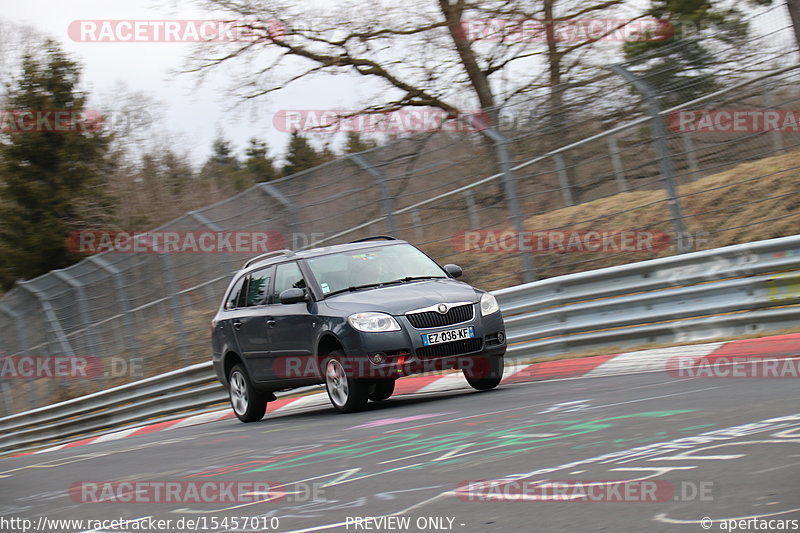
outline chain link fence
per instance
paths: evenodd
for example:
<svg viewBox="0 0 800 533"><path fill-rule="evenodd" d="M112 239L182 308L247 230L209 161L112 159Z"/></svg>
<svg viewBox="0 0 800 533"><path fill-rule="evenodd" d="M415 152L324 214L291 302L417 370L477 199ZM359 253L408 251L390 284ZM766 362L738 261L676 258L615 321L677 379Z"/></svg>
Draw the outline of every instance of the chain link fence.
<svg viewBox="0 0 800 533"><path fill-rule="evenodd" d="M776 109L784 122L797 107L798 63L791 28L786 25L780 5L750 21L760 29L758 37L717 47L714 53L737 57L707 68L647 98L647 89L662 86L664 72L646 68L654 60L667 57L685 42L608 70L581 84L556 88L561 103L554 107L551 91L525 97L498 109L497 127L487 131L418 134L278 180L262 183L224 201L184 215L157 229L163 231L266 231L279 233L289 249L344 242L377 234L391 234L417 244L441 263L457 263L465 269L465 281L488 290L543 278L753 240L795 234L800 225L798 128L744 127L731 132L701 121L735 109L762 114ZM20 283L0 300L0 364L8 358L87 357L100 367L87 379L5 379L0 382L3 414L22 411L210 359L210 322L231 276L252 253L100 253L68 268Z"/></svg>

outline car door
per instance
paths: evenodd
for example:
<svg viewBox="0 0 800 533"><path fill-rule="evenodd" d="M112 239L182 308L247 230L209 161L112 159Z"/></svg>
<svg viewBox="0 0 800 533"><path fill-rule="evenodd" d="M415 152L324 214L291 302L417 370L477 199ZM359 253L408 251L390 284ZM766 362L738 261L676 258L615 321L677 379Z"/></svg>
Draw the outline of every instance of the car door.
<svg viewBox="0 0 800 533"><path fill-rule="evenodd" d="M267 322L268 318L269 298L274 267L269 267L257 270L249 274L242 290L242 295L239 300L242 307L238 309L231 321L240 351L253 380L258 381L268 380L270 376L270 365L271 349Z"/></svg>
<svg viewBox="0 0 800 533"><path fill-rule="evenodd" d="M315 316L310 312L311 302L302 302L290 304L281 304L279 298L281 292L290 288L300 288L308 291L306 282L297 263L293 262L277 264L269 314L270 319L267 323L269 327L272 357L282 359L276 363L276 368L312 369L308 364L314 352L314 336ZM303 377L291 375L285 377Z"/></svg>

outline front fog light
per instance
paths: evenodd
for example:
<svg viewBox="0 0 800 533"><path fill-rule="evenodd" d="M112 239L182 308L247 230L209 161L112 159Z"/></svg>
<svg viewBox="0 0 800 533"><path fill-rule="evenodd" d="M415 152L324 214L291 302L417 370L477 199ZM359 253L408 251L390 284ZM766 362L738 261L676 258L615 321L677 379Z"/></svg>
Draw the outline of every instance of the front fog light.
<svg viewBox="0 0 800 533"><path fill-rule="evenodd" d="M505 336L503 332L498 332L497 335L497 340L499 344L503 344L505 341Z"/></svg>
<svg viewBox="0 0 800 533"><path fill-rule="evenodd" d="M354 329L364 332L377 332L400 331L401 328L395 318L388 314L376 312L366 312L362 313L357 313L349 316L348 321Z"/></svg>
<svg viewBox="0 0 800 533"><path fill-rule="evenodd" d="M488 293L484 293L481 298L480 302L481 312L482 316L486 316L495 313L499 311L499 306L496 299L492 294Z"/></svg>
<svg viewBox="0 0 800 533"><path fill-rule="evenodd" d="M381 353L370 354L369 358L373 364L380 364L384 362L385 360L385 354Z"/></svg>

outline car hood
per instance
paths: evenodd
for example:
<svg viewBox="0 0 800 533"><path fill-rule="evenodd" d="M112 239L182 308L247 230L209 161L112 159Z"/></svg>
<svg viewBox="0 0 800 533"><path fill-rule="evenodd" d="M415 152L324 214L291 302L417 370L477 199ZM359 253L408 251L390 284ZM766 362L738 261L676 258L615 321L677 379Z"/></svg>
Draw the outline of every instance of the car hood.
<svg viewBox="0 0 800 533"><path fill-rule="evenodd" d="M414 281L401 284L363 290L335 295L328 299L324 300L324 304L333 309L349 313L372 311L383 312L395 315L401 315L408 311L426 307L440 303L475 302L479 300L478 292L468 284L451 279L434 279L436 280Z"/></svg>

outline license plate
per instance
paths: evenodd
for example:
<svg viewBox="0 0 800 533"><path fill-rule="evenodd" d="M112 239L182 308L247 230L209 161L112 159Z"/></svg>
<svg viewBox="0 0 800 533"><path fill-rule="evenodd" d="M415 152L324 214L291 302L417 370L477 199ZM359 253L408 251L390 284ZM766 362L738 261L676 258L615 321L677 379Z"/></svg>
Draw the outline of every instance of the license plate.
<svg viewBox="0 0 800 533"><path fill-rule="evenodd" d="M443 331L425 334L421 334L423 345L426 346L466 339L475 338L474 327L472 326L467 327Z"/></svg>

